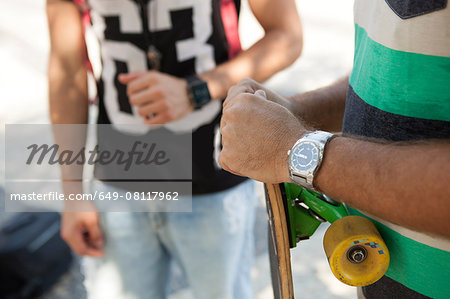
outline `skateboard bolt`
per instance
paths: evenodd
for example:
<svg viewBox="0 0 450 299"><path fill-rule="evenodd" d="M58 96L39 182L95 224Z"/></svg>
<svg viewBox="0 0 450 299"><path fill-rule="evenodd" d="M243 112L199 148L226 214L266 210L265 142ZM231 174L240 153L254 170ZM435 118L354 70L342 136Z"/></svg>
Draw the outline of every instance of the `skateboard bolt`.
<svg viewBox="0 0 450 299"><path fill-rule="evenodd" d="M367 256L367 252L365 248L361 246L353 246L348 250L347 255L348 260L353 263L359 263L363 262L366 258Z"/></svg>

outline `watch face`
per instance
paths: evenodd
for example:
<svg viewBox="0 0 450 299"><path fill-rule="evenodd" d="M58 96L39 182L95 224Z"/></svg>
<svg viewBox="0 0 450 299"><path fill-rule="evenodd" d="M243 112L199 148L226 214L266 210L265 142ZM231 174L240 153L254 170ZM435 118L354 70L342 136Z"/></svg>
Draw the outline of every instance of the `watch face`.
<svg viewBox="0 0 450 299"><path fill-rule="evenodd" d="M319 152L318 147L314 144L310 142L303 142L296 146L292 151L290 157L290 164L293 170L301 172L309 171L317 165L318 160L319 156Z"/></svg>

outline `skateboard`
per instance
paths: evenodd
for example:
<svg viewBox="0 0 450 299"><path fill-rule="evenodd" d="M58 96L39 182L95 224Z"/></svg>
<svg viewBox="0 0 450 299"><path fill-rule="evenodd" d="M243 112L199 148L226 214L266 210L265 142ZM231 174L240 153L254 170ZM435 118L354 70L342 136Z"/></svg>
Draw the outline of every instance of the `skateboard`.
<svg viewBox="0 0 450 299"><path fill-rule="evenodd" d="M364 286L374 283L384 275L389 265L389 253L387 247L375 226L370 220L359 216L349 216L346 206L333 200L325 195L308 190L294 184L284 183L282 184L265 184L266 203L269 221L269 250L272 280L275 298L287 299L294 298L294 291L291 268L290 249L296 247L299 242L309 239L317 229L321 223L328 222L332 223L325 233L323 241L324 250L332 272L336 278L347 285L356 286Z"/></svg>

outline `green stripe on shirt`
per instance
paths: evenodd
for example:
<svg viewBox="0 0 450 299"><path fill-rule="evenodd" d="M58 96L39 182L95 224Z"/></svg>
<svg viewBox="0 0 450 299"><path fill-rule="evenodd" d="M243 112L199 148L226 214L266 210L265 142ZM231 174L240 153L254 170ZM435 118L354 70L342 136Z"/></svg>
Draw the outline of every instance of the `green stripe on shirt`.
<svg viewBox="0 0 450 299"><path fill-rule="evenodd" d="M397 281L415 291L433 298L450 298L450 252L431 247L408 238L384 225L362 214L355 209L349 208L350 214L355 215L362 216L371 220L376 226L383 238L387 246L390 253L390 264L386 275L392 279Z"/></svg>
<svg viewBox="0 0 450 299"><path fill-rule="evenodd" d="M355 49L354 66L350 79L350 83L357 94L368 104L388 112L401 115L420 118L450 121L450 64L450 57L433 56L399 51L388 48L372 40L361 26L355 25Z"/></svg>

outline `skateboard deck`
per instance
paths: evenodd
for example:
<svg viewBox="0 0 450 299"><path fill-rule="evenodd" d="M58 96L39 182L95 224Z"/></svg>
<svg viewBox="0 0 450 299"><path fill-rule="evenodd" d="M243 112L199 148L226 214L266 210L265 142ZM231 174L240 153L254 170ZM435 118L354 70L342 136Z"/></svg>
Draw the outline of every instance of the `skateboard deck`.
<svg viewBox="0 0 450 299"><path fill-rule="evenodd" d="M265 184L265 193L269 224L269 245L272 282L274 290L274 297L277 299L289 299L294 298L294 294L292 276L291 265L289 233L289 226L287 222L284 198L282 194L283 191L279 184Z"/></svg>

